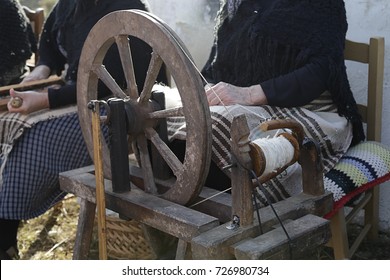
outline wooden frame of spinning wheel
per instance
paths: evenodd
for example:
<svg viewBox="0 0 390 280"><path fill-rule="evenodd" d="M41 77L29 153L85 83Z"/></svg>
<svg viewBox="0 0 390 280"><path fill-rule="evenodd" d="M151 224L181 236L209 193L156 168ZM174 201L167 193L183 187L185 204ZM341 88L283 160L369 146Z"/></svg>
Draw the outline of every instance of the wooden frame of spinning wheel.
<svg viewBox="0 0 390 280"><path fill-rule="evenodd" d="M247 171L238 165L232 169L232 196L226 194L206 201L193 207L185 206L196 199L201 200L214 195L216 191L203 187L203 183L208 170L211 153L211 134L210 115L202 84L185 49L177 36L161 21L149 13L134 10L113 12L100 20L93 28L85 43L80 61L78 81L78 107L83 132L88 148L92 150L90 113L87 108L88 101L95 99L98 79L104 82L117 97L130 98L142 113L140 121L148 123L147 119L172 117L183 111L187 124L186 154L183 164L178 160L159 137L153 127L146 125L141 133L131 139L137 139L137 145L141 153L141 167L130 166L130 175L132 183L139 186L126 193L113 193L110 177L110 166L107 146L103 147L105 196L106 206L121 215L138 221L160 232L173 236L179 240L175 255L177 259L191 258L212 259L286 257L286 236L272 241L277 252L257 245L257 253L250 252L237 244L244 239L253 240L260 234L258 221L253 218L253 207L250 199L253 182L249 179ZM329 234L329 222L319 217L331 209L331 196L324 194L319 174L320 168L314 147L304 146L299 159L304 169L304 194L281 202L280 217L284 220L294 220L288 226L292 228L291 237L296 243L305 242L302 252L327 241ZM97 201L93 166L61 173L60 176L61 189L81 198L80 216L74 254L75 259L87 258L92 232ZM128 41L129 34L145 40L152 48L153 52L144 89L141 93L137 92L134 86L124 91L115 82L102 64L105 52L115 42L118 47L128 84L134 85L135 77L131 70L133 66ZM162 110L162 112L150 112L146 104L151 96L151 90L160 67L165 62L169 72L174 78L183 102L183 110ZM146 148L147 139L155 146L176 176L175 180L160 180L154 177L149 161L150 155ZM232 136L233 152L242 149L238 145L243 136L248 134L244 116L239 116L233 121ZM277 217L268 214L269 209L260 209L264 218L262 222L264 232L274 232L273 226L279 223ZM229 230L226 225L230 223L233 214L241 218L241 226L236 230ZM155 189L151 185L168 189L163 195L142 190ZM308 225L298 230L295 223ZM164 249L156 247L157 252ZM145 234L152 234L150 230Z"/></svg>

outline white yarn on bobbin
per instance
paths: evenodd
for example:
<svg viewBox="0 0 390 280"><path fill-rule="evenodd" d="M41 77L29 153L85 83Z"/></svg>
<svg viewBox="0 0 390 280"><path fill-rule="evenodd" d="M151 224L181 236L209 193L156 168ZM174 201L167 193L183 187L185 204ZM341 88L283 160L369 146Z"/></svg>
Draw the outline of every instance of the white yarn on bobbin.
<svg viewBox="0 0 390 280"><path fill-rule="evenodd" d="M280 137L268 138L260 138L251 142L256 145L263 151L266 163L265 169L262 175L266 175L276 171L276 170L285 166L293 160L294 156L294 147L285 137L281 136Z"/></svg>

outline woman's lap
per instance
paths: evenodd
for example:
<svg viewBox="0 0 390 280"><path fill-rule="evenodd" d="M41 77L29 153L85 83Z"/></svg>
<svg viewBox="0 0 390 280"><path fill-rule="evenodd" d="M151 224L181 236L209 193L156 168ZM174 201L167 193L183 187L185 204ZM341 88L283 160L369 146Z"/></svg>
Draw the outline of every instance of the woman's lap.
<svg viewBox="0 0 390 280"><path fill-rule="evenodd" d="M76 113L69 115L37 123L31 129L27 129L24 133L17 141L8 157L6 165L3 173L3 186L0 195L0 217L6 219L28 219L33 218L42 214L63 198L67 194L60 190L58 173L81 167L92 163L83 138L78 118Z"/></svg>

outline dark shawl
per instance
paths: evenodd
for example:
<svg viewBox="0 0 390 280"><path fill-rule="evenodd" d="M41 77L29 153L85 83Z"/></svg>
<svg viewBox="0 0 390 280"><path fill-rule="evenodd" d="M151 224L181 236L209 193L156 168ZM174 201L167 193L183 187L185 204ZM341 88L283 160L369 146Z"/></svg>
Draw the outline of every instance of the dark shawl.
<svg viewBox="0 0 390 280"><path fill-rule="evenodd" d="M260 83L294 71L308 63L318 61L324 62L329 71L329 75L325 82L339 113L353 123L354 143L364 140L364 134L360 116L347 78L346 69L344 61L344 49L347 24L345 6L343 0L244 0L235 15L230 21L226 16L226 8L222 7L217 27L216 42L210 57L203 70L204 75L213 82L223 81L239 86L248 86ZM236 32L236 36L232 36L232 31Z"/></svg>
<svg viewBox="0 0 390 280"><path fill-rule="evenodd" d="M36 41L30 24L19 3L14 0L0 0L0 75L16 66L26 62L31 56L34 51L36 51Z"/></svg>
<svg viewBox="0 0 390 280"><path fill-rule="evenodd" d="M48 92L50 108L55 108L76 103L77 99L77 95L76 91L79 60L82 51L83 45L91 29L99 19L111 12L119 10L136 9L147 10L147 4L142 0L59 0L46 20L40 42L39 49L40 55L38 65L47 65L55 74L60 75L67 63L68 66L65 77L66 85L59 88L49 88ZM134 38L132 48L135 71L139 92L141 92L145 79L147 69L150 61L151 49L147 44L138 39ZM120 57L115 44L107 51L103 64L119 85L124 88L126 87L126 80L124 76ZM98 95L102 98L111 94L110 90L99 80ZM164 81L161 76L166 76L161 74L158 81Z"/></svg>

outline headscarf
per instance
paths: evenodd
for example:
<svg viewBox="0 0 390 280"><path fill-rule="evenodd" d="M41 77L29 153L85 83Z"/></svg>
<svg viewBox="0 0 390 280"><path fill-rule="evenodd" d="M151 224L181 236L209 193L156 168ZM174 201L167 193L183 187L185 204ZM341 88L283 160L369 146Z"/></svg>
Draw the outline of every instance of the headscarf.
<svg viewBox="0 0 390 280"><path fill-rule="evenodd" d="M228 17L231 18L233 17L237 10L239 6L240 5L242 0L227 0L227 7Z"/></svg>
<svg viewBox="0 0 390 280"><path fill-rule="evenodd" d="M220 0L220 8L218 12L216 20L215 31L217 31L220 26L224 21L227 17L230 21L236 13L238 9L238 8L243 0Z"/></svg>
<svg viewBox="0 0 390 280"><path fill-rule="evenodd" d="M2 74L18 65L23 63L31 57L32 53L36 51L36 43L33 31L26 16L23 11L22 7L18 1L14 0L0 0L0 32L1 30L0 39L0 74Z"/></svg>

